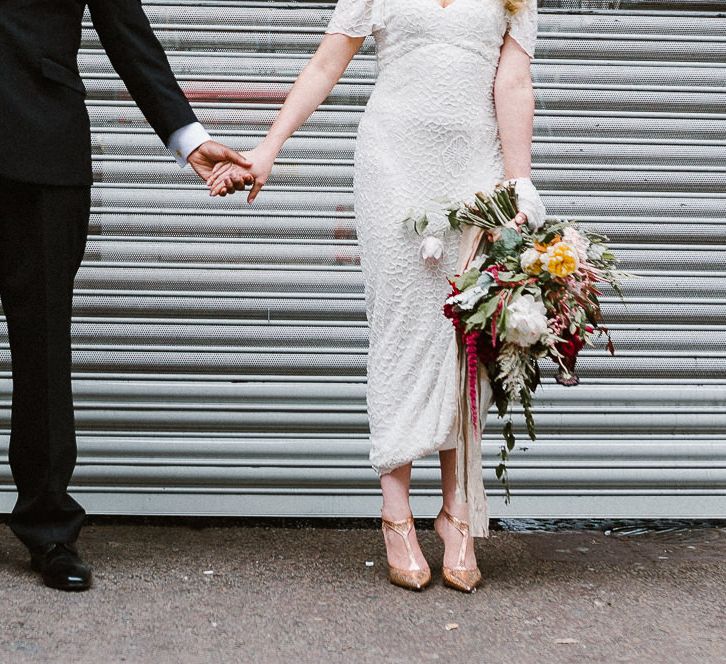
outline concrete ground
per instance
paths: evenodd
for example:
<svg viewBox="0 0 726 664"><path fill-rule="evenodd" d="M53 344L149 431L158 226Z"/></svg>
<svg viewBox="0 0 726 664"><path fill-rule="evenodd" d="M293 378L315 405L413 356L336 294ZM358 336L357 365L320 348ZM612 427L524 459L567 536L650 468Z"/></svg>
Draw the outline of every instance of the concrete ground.
<svg viewBox="0 0 726 664"><path fill-rule="evenodd" d="M314 527L308 522L251 525L247 522L202 528L172 521L162 523L101 521L86 527L81 542L82 551L95 568L96 588L85 594L65 594L45 588L29 569L26 553L4 526L0 533L0 662L136 663L429 662L536 664L580 662L726 663L726 528L697 529L684 532L623 537L595 531L540 533L494 532L490 540L478 542L478 556L487 583L471 597L443 588L437 572L432 587L418 595L387 584L384 551L379 531L371 527ZM422 545L434 570L441 563L442 551L433 530L420 531Z"/></svg>

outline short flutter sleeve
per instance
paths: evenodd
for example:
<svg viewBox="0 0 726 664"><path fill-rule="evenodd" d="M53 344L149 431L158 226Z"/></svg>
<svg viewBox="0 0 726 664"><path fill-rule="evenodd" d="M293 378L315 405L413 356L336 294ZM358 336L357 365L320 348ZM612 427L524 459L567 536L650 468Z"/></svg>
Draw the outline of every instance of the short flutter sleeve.
<svg viewBox="0 0 726 664"><path fill-rule="evenodd" d="M525 0L520 9L513 15L508 15L508 27L507 31L511 37L515 39L526 53L532 58L534 57L538 26L537 5L537 0Z"/></svg>
<svg viewBox="0 0 726 664"><path fill-rule="evenodd" d="M327 29L325 33L341 33L353 37L365 37L384 27L383 13L385 0L338 0L337 4Z"/></svg>

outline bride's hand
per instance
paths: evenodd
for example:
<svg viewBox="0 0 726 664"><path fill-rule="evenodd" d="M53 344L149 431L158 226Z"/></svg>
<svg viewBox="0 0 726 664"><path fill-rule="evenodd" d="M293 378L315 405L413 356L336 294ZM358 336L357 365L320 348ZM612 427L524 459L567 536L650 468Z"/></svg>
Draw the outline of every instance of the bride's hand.
<svg viewBox="0 0 726 664"><path fill-rule="evenodd" d="M490 243L497 242L501 237L503 227L504 228L510 228L521 234L521 226L527 222L527 215L523 212L519 211L515 217L511 219L501 226L494 227L486 231L487 239Z"/></svg>
<svg viewBox="0 0 726 664"><path fill-rule="evenodd" d="M249 204L253 203L259 193L266 183L272 170L277 154L274 150L269 149L262 144L247 153L241 153L246 160L252 163L252 167L247 171L254 176L254 183L247 199ZM240 167L229 162L225 162L215 166L207 183L212 196L223 195L234 190L235 183L244 173Z"/></svg>
<svg viewBox="0 0 726 664"><path fill-rule="evenodd" d="M514 184L517 196L519 212L514 219L514 221L518 227L527 222L530 230L535 231L545 223L546 209L535 186L529 178L517 178L505 181L505 184Z"/></svg>

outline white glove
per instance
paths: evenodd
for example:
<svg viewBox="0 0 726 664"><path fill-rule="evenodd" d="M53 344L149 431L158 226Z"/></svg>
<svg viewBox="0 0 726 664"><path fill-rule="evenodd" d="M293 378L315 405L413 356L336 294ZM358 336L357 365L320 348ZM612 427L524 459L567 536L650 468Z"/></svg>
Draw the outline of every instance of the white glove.
<svg viewBox="0 0 726 664"><path fill-rule="evenodd" d="M546 214L546 209L535 186L529 178L516 178L505 182L504 184L514 184L517 197L519 211L527 215L527 223L531 231L535 231L541 227L544 223Z"/></svg>

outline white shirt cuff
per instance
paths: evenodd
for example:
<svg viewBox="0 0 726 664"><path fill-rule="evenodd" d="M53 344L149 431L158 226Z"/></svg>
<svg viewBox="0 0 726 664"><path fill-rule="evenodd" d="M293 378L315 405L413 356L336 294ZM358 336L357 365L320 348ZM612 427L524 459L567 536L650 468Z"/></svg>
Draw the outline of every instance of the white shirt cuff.
<svg viewBox="0 0 726 664"><path fill-rule="evenodd" d="M173 132L169 138L167 146L173 155L180 167L186 166L189 155L201 145L212 139L200 123L196 122L185 126Z"/></svg>

